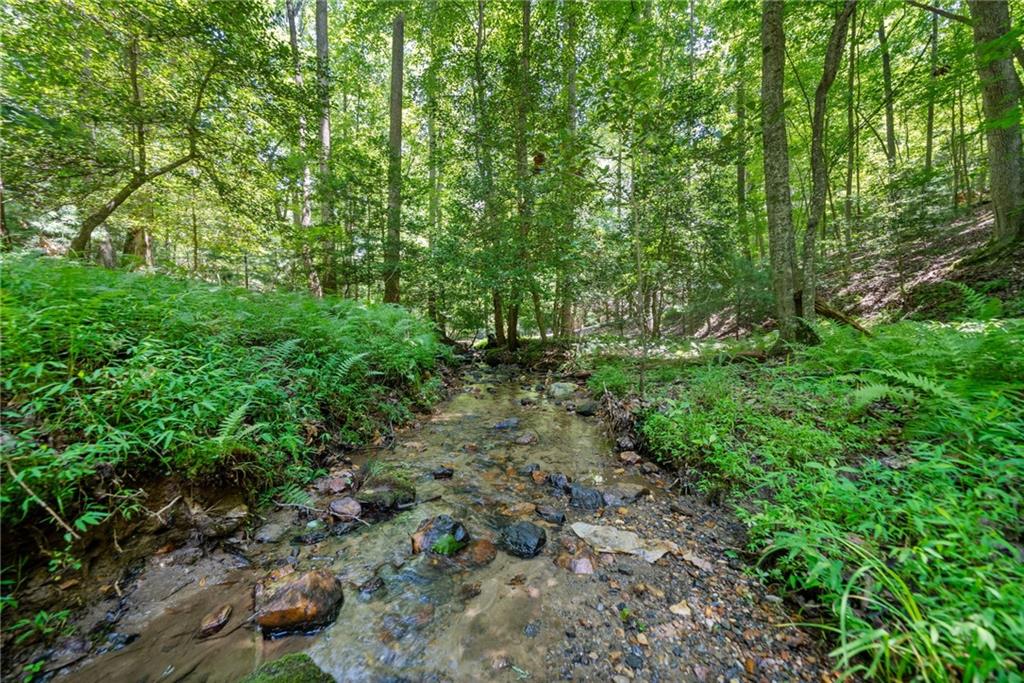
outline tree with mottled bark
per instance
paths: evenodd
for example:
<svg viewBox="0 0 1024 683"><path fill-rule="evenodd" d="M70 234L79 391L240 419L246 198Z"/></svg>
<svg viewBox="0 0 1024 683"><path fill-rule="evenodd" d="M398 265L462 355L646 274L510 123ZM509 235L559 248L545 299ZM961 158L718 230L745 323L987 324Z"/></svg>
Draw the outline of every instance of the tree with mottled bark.
<svg viewBox="0 0 1024 683"><path fill-rule="evenodd" d="M780 339L784 342L793 342L796 338L796 315L794 299L795 242L792 218L792 205L789 177L789 158L784 99L785 37L783 26L783 0L763 0L761 36L762 48L762 83L761 87L764 177L769 235L769 248L771 275Z"/></svg>
<svg viewBox="0 0 1024 683"><path fill-rule="evenodd" d="M384 266L384 302L389 303L400 303L401 235L402 176L402 128L404 37L404 12L398 12L393 20L392 33L390 96L390 114L388 172L387 236L385 245Z"/></svg>

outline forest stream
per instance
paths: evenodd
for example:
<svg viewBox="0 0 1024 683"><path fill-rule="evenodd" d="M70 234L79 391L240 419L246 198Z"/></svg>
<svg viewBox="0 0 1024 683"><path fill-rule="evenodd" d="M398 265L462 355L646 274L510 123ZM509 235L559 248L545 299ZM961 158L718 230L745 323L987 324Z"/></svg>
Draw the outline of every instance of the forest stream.
<svg viewBox="0 0 1024 683"><path fill-rule="evenodd" d="M79 624L96 634L98 622L110 624L104 645L93 647L72 639L51 662L67 662L57 681L238 681L262 663L292 652L306 652L321 669L340 681L689 680L831 680L824 649L818 639L794 627L782 601L745 573L739 557L743 528L722 508L668 492L675 478L628 452L619 455L596 416L581 390L562 382L554 393L549 379L510 368L495 370L482 366L466 369L458 393L399 435L393 448L375 451L372 458L404 468L416 488L417 504L370 523L353 522L334 534L306 508L271 508L251 531L238 530L235 543L194 544L154 553L109 596L88 609ZM267 639L252 621L254 587L269 575L285 579L321 568L341 579L345 598L334 622L318 631ZM423 522L440 514L463 524L473 542L450 557L428 550L413 554L410 539ZM576 522L635 532L650 553L603 552L576 533ZM546 544L530 559L508 553L502 531L521 520L545 531ZM208 638L197 635L201 622L231 606L226 625ZM365 457L332 472L334 478L368 466ZM332 495L315 494L309 507L327 507ZM560 473L577 487L561 487ZM598 503L586 499L597 490Z"/></svg>

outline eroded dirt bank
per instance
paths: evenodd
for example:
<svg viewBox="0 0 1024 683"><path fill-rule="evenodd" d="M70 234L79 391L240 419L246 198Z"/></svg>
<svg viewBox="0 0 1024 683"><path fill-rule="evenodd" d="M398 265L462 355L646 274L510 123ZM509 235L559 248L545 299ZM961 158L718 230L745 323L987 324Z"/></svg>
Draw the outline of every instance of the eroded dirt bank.
<svg viewBox="0 0 1024 683"><path fill-rule="evenodd" d="M514 369L466 368L461 392L401 434L394 449L373 452L373 461L338 462L303 505L266 510L216 543L183 538L143 559L140 569L124 576L117 586L75 617L77 634L57 643L45 667L55 681L238 681L261 663L291 652L306 651L323 670L339 681L617 680L670 681L826 681L833 678L821 644L795 626L781 601L744 574L736 554L743 531L724 510L666 491L673 479L652 465L615 451L584 393ZM343 602L326 604L326 627L266 639L254 617L282 588L317 570L338 579ZM461 522L456 545L434 543Z"/></svg>

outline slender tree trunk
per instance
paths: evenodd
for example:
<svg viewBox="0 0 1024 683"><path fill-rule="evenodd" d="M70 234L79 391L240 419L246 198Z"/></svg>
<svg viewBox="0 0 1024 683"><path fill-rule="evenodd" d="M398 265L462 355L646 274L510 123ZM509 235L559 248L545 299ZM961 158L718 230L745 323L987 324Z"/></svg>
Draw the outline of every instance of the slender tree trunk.
<svg viewBox="0 0 1024 683"><path fill-rule="evenodd" d="M492 290L492 300L495 329L495 341L498 346L506 346L505 327L503 305L503 301L501 295L497 290Z"/></svg>
<svg viewBox="0 0 1024 683"><path fill-rule="evenodd" d="M401 192L402 171L401 164L403 84L404 32L404 14L400 11L395 17L393 24L392 43L389 147L388 184L388 221L387 240L385 250L385 283L384 302L389 303L400 303L400 262Z"/></svg>
<svg viewBox="0 0 1024 683"><path fill-rule="evenodd" d="M763 0L762 25L762 89L761 87L765 190L769 232L769 247L773 288L781 340L787 342L795 341L795 304L793 295L795 250L789 177L788 143L784 107L784 89L785 37L783 27L783 0Z"/></svg>
<svg viewBox="0 0 1024 683"><path fill-rule="evenodd" d="M566 72L566 124L568 132L568 157L566 181L569 191L566 195L566 220L565 235L571 239L576 233L577 196L579 167L579 152L577 142L577 86L576 82L577 70L576 59L577 31L576 14L578 7L575 0L566 0L564 5L566 32L565 66ZM556 319L556 336L567 336L571 333L572 323L572 299L574 291L572 275L565 264L560 269L556 302L559 307ZM618 176L619 186L619 202L621 202L621 146Z"/></svg>
<svg viewBox="0 0 1024 683"><path fill-rule="evenodd" d="M895 169L897 154L895 130L894 103L892 84L891 62L886 33L884 16L879 22L878 36L882 57L883 85L883 93L885 106L886 147L885 148L887 161L891 171Z"/></svg>
<svg viewBox="0 0 1024 683"><path fill-rule="evenodd" d="M803 254L802 316L811 323L815 320L816 279L815 242L818 228L824 217L828 178L824 148L825 118L828 94L837 74L842 58L849 20L856 7L856 0L846 0L844 7L833 26L827 46L822 77L816 89L812 119L811 162L812 187L810 204L804 239Z"/></svg>
<svg viewBox="0 0 1024 683"><path fill-rule="evenodd" d="M931 75L929 83L926 134L925 172L929 177L932 173L933 163L935 102L938 73L937 45L938 41L938 15L933 13L932 17L930 59Z"/></svg>
<svg viewBox="0 0 1024 683"><path fill-rule="evenodd" d="M0 170L0 240L2 240L0 247L5 251L10 250L13 246L11 234L8 227L6 218L4 188L2 174L2 170Z"/></svg>
<svg viewBox="0 0 1024 683"><path fill-rule="evenodd" d="M526 271L525 281L532 281L533 276L531 266L529 242L532 218L532 199L531 176L528 155L528 120L530 105L530 36L531 0L521 0L521 45L518 76L518 90L515 133L516 170L518 189L518 207L519 229L517 250L519 263ZM510 348L515 349L518 343L518 316L521 298L525 288L523 282L516 282L513 289L513 300L509 308L507 341ZM544 325L538 308L538 326Z"/></svg>
<svg viewBox="0 0 1024 683"><path fill-rule="evenodd" d="M315 22L317 83L320 114L319 136L320 140L318 193L320 202L320 225L325 226L334 225L334 194L331 167L331 78L329 58L328 23L328 0L316 0ZM327 240L327 256L324 271L324 289L331 292L336 292L337 286L336 260L333 231Z"/></svg>
<svg viewBox="0 0 1024 683"><path fill-rule="evenodd" d="M430 258L428 304L430 319L444 335L444 326L437 305L438 275L437 270L438 266L435 250L435 239L440 229L440 183L438 175L437 128L436 119L437 99L436 95L437 83L436 73L438 60L431 45L431 62L427 68L426 81L427 132L428 154L428 247Z"/></svg>
<svg viewBox="0 0 1024 683"><path fill-rule="evenodd" d="M482 231L491 237L491 249L497 249L496 223L493 186L493 166L489 136L491 134L487 109L487 96L483 58L483 53L486 35L484 0L477 0L476 15L473 81L473 91L476 117L475 146L477 168L482 190ZM498 285L494 284L492 288L492 307L496 343L501 346L506 345L502 298Z"/></svg>
<svg viewBox="0 0 1024 683"><path fill-rule="evenodd" d="M1022 142L1019 116L1015 114L1022 96L1020 82L1015 72L1008 44L1005 39L1010 30L1009 8L1007 0L968 0L972 19L978 75L981 81L983 109L985 115L992 202L996 220L994 240L1000 243L1024 239L1024 170L1022 166Z"/></svg>
<svg viewBox="0 0 1024 683"><path fill-rule="evenodd" d="M307 285L311 294L318 297L322 296L322 287L313 261L311 245L309 243L309 233L312 223L312 176L305 157L306 123L305 116L301 113L298 118L298 143L299 153L303 160L300 183L299 223L303 267L306 271ZM286 0L286 11L289 27L289 38L291 51L294 83L301 90L304 81L300 63L298 41L298 25L301 6L298 0Z"/></svg>
<svg viewBox="0 0 1024 683"><path fill-rule="evenodd" d="M738 231L741 243L741 251L747 262L752 260L749 232L747 222L747 211L746 188L747 182L746 165L747 161L746 136L746 98L745 81L743 70L745 63L745 49L741 48L739 54L736 82L737 134L736 187Z"/></svg>
<svg viewBox="0 0 1024 683"><path fill-rule="evenodd" d="M843 207L844 224L843 228L844 246L849 249L852 243L853 205L853 186L855 159L857 151L857 129L854 116L855 106L855 78L857 63L857 14L851 17L847 85L847 121L846 140L847 150L845 192Z"/></svg>
<svg viewBox="0 0 1024 683"><path fill-rule="evenodd" d="M196 213L195 198L195 189L193 188L191 194L190 200L191 223L192 251L192 273L194 277L198 272L198 229Z"/></svg>

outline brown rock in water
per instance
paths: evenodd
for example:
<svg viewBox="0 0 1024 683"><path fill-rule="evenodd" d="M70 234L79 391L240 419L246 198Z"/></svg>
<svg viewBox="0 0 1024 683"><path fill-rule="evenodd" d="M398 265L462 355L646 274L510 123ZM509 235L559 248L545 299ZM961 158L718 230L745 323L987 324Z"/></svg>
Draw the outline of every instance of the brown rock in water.
<svg viewBox="0 0 1024 683"><path fill-rule="evenodd" d="M360 517L362 510L360 503L351 497L345 497L337 499L331 501L329 505L329 513L333 516L343 520L352 520Z"/></svg>
<svg viewBox="0 0 1024 683"><path fill-rule="evenodd" d="M622 451L619 455L619 460L623 463L629 465L634 465L640 462L641 458L636 452L632 451Z"/></svg>
<svg viewBox="0 0 1024 683"><path fill-rule="evenodd" d="M340 475L322 478L316 481L314 485L317 491L322 494L339 494L348 490L352 486L353 476L351 472L346 472Z"/></svg>
<svg viewBox="0 0 1024 683"><path fill-rule="evenodd" d="M540 470L535 471L531 472L531 477L535 484L543 484L546 480L547 476L544 472Z"/></svg>
<svg viewBox="0 0 1024 683"><path fill-rule="evenodd" d="M247 518L249 510L245 504L239 504L224 512L214 511L208 514L202 513L195 517L195 522L203 536L210 539L221 538L231 534L240 528Z"/></svg>
<svg viewBox="0 0 1024 683"><path fill-rule="evenodd" d="M501 511L504 515L511 517L524 517L532 515L537 509L535 504L527 502L523 502L515 504L504 506Z"/></svg>
<svg viewBox="0 0 1024 683"><path fill-rule="evenodd" d="M226 604L206 615L201 622L198 634L199 638L204 638L212 635L220 631L229 622L232 612L232 605Z"/></svg>
<svg viewBox="0 0 1024 683"><path fill-rule="evenodd" d="M256 621L266 634L305 630L327 625L334 620L343 601L342 583L331 573L323 570L308 571L277 590L256 613Z"/></svg>
<svg viewBox="0 0 1024 683"><path fill-rule="evenodd" d="M496 555L496 547L494 543L485 539L478 539L471 542L458 556L460 562L466 566L474 568L485 566L495 559Z"/></svg>
<svg viewBox="0 0 1024 683"><path fill-rule="evenodd" d="M515 439L515 443L519 445L530 445L538 441L538 435L533 432L526 432Z"/></svg>

